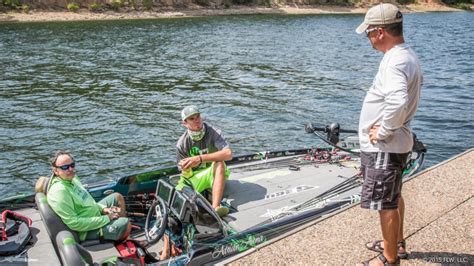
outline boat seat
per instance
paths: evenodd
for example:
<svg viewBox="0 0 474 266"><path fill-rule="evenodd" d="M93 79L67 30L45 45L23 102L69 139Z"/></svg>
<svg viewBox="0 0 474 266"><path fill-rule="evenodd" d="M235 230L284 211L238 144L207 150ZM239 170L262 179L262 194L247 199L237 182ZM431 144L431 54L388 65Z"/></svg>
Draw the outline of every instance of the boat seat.
<svg viewBox="0 0 474 266"><path fill-rule="evenodd" d="M81 241L77 232L72 230L67 227L62 220L52 209L47 202L47 199L44 193L38 192L35 197L36 204L38 208L41 217L45 225L45 227L56 251L59 251L55 241L57 234L62 231L69 231L74 238L75 241L86 247L92 251L94 250L97 251L106 250L113 247L113 242L108 242L102 243L98 240L91 240Z"/></svg>
<svg viewBox="0 0 474 266"><path fill-rule="evenodd" d="M50 183L52 181L53 175L49 176L51 177L46 177L45 182L43 185L43 191L45 192L42 192L46 195L47 195Z"/></svg>
<svg viewBox="0 0 474 266"><path fill-rule="evenodd" d="M67 227L62 220L52 209L47 202L47 199L44 193L38 192L35 196L35 201L46 229L51 239L56 250L57 250L57 247L54 240L55 240L58 233L62 231L70 231L76 241L80 241L78 234Z"/></svg>
<svg viewBox="0 0 474 266"><path fill-rule="evenodd" d="M99 253L95 252L95 254L89 247L85 247L77 242L73 234L69 231L60 231L56 236L54 243L58 248L58 253L61 259L63 265L67 266L86 265L94 265L115 264L115 262L120 255L115 246L110 243L111 247Z"/></svg>

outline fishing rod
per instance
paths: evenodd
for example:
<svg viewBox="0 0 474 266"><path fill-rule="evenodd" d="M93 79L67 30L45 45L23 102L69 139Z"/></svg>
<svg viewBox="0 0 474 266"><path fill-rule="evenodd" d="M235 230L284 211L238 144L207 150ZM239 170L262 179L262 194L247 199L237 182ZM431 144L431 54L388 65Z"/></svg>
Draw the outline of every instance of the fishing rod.
<svg viewBox="0 0 474 266"><path fill-rule="evenodd" d="M257 170L273 168L278 167L288 167L291 165L297 165L295 164L301 165L300 161L296 160L296 158L287 158L289 159L284 159L276 161L267 162L261 163L261 160L256 163L257 164L244 166L245 167L231 168L234 173L252 170Z"/></svg>
<svg viewBox="0 0 474 266"><path fill-rule="evenodd" d="M294 157L277 160L268 162L263 159L260 161L256 161L255 164L246 165L245 167L232 168L232 171L235 173L252 170L258 170L281 167L289 167L290 170L296 171L300 169L300 166L312 164L317 165L323 163L339 163L342 161L344 161L346 156L332 152L326 149L314 148L309 149L305 149L306 153L300 153Z"/></svg>
<svg viewBox="0 0 474 266"><path fill-rule="evenodd" d="M351 178L339 184L332 188L313 198L293 208L296 211L300 211L313 206L330 198L332 198L340 194L351 190L355 188L360 186L360 182L358 181L359 177L355 176L357 178Z"/></svg>
<svg viewBox="0 0 474 266"><path fill-rule="evenodd" d="M341 193L349 191L361 185L359 181L360 176L355 175L350 178L340 183L326 191L311 199L303 203L286 210L282 213L279 214L264 222L265 223L276 220L280 219L290 214L308 209L313 208L318 204L322 203L331 199L337 196ZM354 194L348 198L350 199L344 199L340 201L351 201L355 196Z"/></svg>
<svg viewBox="0 0 474 266"><path fill-rule="evenodd" d="M312 133L322 140L326 143L340 150L348 152L352 154L358 155L359 153L346 148L341 147L337 144L339 141L340 133L344 133L357 134L358 132L357 130L353 130L341 129L339 123L332 123L331 125L327 125L323 127L316 127L311 122L304 125L305 131L308 133ZM327 133L326 137L322 136L319 132Z"/></svg>

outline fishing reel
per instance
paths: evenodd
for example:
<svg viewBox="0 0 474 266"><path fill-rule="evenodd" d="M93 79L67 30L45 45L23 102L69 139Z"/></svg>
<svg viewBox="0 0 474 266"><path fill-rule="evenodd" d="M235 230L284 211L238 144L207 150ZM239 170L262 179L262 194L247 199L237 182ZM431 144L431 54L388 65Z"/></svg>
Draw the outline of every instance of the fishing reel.
<svg viewBox="0 0 474 266"><path fill-rule="evenodd" d="M327 140L331 143L335 145L339 142L340 139L339 139L341 131L340 124L338 123L333 123L324 127L316 127L311 123L307 123L309 124L305 124L305 131L308 133L313 133L316 131L322 132L327 134ZM352 132L347 132L350 133Z"/></svg>

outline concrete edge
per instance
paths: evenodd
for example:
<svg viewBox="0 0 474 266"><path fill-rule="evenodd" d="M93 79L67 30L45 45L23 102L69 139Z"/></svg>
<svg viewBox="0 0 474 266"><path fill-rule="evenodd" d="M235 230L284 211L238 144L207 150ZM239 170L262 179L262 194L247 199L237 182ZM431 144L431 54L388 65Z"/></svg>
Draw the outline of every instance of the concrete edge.
<svg viewBox="0 0 474 266"><path fill-rule="evenodd" d="M417 177L420 175L424 174L433 170L443 165L460 157L464 155L473 151L474 151L474 147L471 147L466 150L456 155L428 168L416 173L405 180L404 183L408 182Z"/></svg>
<svg viewBox="0 0 474 266"><path fill-rule="evenodd" d="M359 205L356 203L353 204L326 215L324 215L320 218L302 225L281 235L247 250L247 251L243 252L224 260L217 263L214 265L225 265L231 262L235 261L252 253L260 249L276 242L291 235L303 230L309 227L325 220L337 214L347 210L354 207Z"/></svg>
<svg viewBox="0 0 474 266"><path fill-rule="evenodd" d="M259 250L264 247L272 244L288 236L296 233L316 224L336 215L342 212L350 209L359 205L358 203L354 203L354 204L341 209L334 212L328 215L322 217L312 222L307 223L275 238L263 243L244 252L223 260L215 264L218 265L225 265L232 262L237 260ZM421 171L413 175L404 181L404 183L408 182L417 177L433 170L470 152L474 151L474 147L471 147L463 152L445 160L428 168Z"/></svg>

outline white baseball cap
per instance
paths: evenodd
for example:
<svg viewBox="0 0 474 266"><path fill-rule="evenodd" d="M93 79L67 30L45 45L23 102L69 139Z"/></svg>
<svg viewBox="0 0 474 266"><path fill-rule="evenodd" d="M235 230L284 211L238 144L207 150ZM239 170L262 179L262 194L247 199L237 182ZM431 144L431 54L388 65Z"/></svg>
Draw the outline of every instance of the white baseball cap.
<svg viewBox="0 0 474 266"><path fill-rule="evenodd" d="M398 7L392 4L386 3L382 3L369 9L366 14L363 22L357 27L356 32L359 34L365 32L370 25L382 26L397 23L403 22L403 17Z"/></svg>

